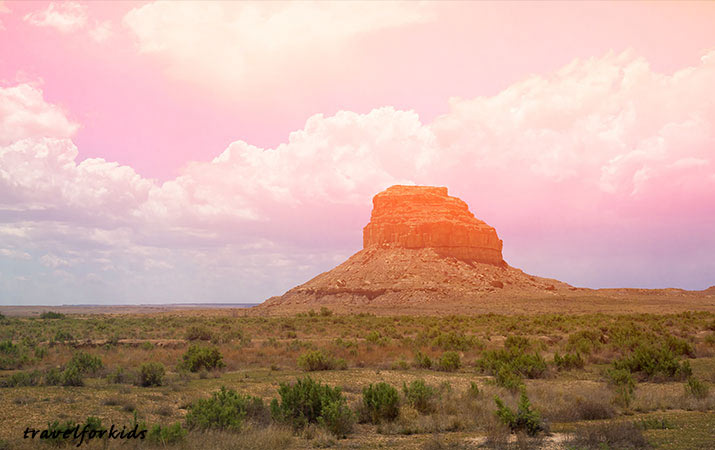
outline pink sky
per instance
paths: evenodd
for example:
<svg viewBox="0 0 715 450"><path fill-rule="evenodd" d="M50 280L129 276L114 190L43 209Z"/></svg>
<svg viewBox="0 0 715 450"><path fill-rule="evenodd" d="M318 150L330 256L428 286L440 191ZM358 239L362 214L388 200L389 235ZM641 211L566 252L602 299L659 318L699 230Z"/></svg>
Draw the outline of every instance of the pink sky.
<svg viewBox="0 0 715 450"><path fill-rule="evenodd" d="M0 304L184 302L259 302L332 267L361 247L361 228L368 222L372 195L396 182L441 185L468 202L473 213L498 229L507 262L528 272L588 287L623 286L705 288L715 283L715 28L714 2L389 3L359 2L274 3L18 2L0 2Z"/></svg>

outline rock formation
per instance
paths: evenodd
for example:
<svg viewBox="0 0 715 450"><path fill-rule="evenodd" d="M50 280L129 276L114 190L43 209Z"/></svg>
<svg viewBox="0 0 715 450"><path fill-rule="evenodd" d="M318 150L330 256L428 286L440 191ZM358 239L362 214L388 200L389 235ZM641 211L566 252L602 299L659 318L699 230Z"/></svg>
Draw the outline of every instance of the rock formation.
<svg viewBox="0 0 715 450"><path fill-rule="evenodd" d="M372 307L400 312L445 306L468 305L472 313L477 302L492 301L497 297L504 299L552 296L575 289L559 281L531 276L510 266L502 259L502 243L493 227L474 217L465 202L447 194L447 188L422 186L392 186L374 197L371 219L363 231L363 249L338 266L287 292L283 296L270 298L256 309L265 313L278 313L327 306L336 310L365 311Z"/></svg>
<svg viewBox="0 0 715 450"><path fill-rule="evenodd" d="M374 197L371 221L363 229L363 247L402 248L413 249L432 248L440 256L451 256L467 262L480 262L497 265L505 264L502 257L502 242L498 237L495 229L475 217L469 210L467 204L458 198L449 196L446 187L412 186L398 186L388 188Z"/></svg>

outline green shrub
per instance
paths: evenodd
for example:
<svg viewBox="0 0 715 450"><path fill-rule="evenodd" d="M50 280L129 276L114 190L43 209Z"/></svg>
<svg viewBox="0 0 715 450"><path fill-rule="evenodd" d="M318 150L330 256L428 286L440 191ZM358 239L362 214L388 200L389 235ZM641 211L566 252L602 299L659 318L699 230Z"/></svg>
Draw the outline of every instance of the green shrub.
<svg viewBox="0 0 715 450"><path fill-rule="evenodd" d="M692 372L689 362L685 360L681 363L667 346L660 347L646 346L640 346L632 353L617 360L613 364L614 368L627 370L632 373L636 373L640 374L642 378L653 380L665 379L670 380L681 380L690 376Z"/></svg>
<svg viewBox="0 0 715 450"><path fill-rule="evenodd" d="M600 348L603 343L603 334L599 331L587 330L583 330L570 335L567 341L566 348L569 351L587 355Z"/></svg>
<svg viewBox="0 0 715 450"><path fill-rule="evenodd" d="M514 392L522 388L524 385L522 378L512 370L511 366L507 365L502 365L495 376L495 384L513 392Z"/></svg>
<svg viewBox="0 0 715 450"><path fill-rule="evenodd" d="M179 422L177 422L171 425L164 426L157 424L150 428L146 436L146 440L152 443L164 445L175 444L184 440L188 432L183 428Z"/></svg>
<svg viewBox="0 0 715 450"><path fill-rule="evenodd" d="M376 424L382 421L392 421L396 419L399 413L399 395L397 389L386 383L382 382L375 385L371 384L363 389L362 420Z"/></svg>
<svg viewBox="0 0 715 450"><path fill-rule="evenodd" d="M165 369L162 363L156 362L149 362L141 365L139 371L139 384L142 386L160 386L164 383Z"/></svg>
<svg viewBox="0 0 715 450"><path fill-rule="evenodd" d="M632 400L636 384L630 372L624 369L611 369L607 371L607 376L611 385L615 387L616 395L614 401L624 407L629 407Z"/></svg>
<svg viewBox="0 0 715 450"><path fill-rule="evenodd" d="M55 368L51 368L45 372L44 377L44 384L48 386L54 386L63 384L63 373L59 369Z"/></svg>
<svg viewBox="0 0 715 450"><path fill-rule="evenodd" d="M540 378L546 373L547 367L546 362L540 354L536 353L531 354L522 352L516 345L506 348L497 350L485 351L482 356L477 362L477 366L483 371L495 376L505 367L511 372L521 377L532 378Z"/></svg>
<svg viewBox="0 0 715 450"><path fill-rule="evenodd" d="M4 341L0 341L0 370L8 370L20 368L30 362L30 358L25 348L20 345L14 343L10 340L6 340Z"/></svg>
<svg viewBox="0 0 715 450"><path fill-rule="evenodd" d="M685 393L699 399L703 399L707 397L709 393L709 389L707 385L703 382L694 377L690 377L685 384Z"/></svg>
<svg viewBox="0 0 715 450"><path fill-rule="evenodd" d="M217 347L211 346L191 345L187 351L183 356L183 360L181 367L192 372L199 372L201 369L212 370L221 368L225 366L224 362L222 360L222 356Z"/></svg>
<svg viewBox="0 0 715 450"><path fill-rule="evenodd" d="M62 385L67 386L83 386L84 384L83 374L82 373L77 366L68 366L62 373Z"/></svg>
<svg viewBox="0 0 715 450"><path fill-rule="evenodd" d="M338 387L334 388L320 383L308 376L302 379L297 379L295 384L281 383L278 391L280 402L275 398L271 403L271 415L275 421L288 424L297 429L303 428L310 423L320 423L338 436L343 435L351 427L346 424L351 421L351 413L347 407L346 400Z"/></svg>
<svg viewBox="0 0 715 450"><path fill-rule="evenodd" d="M439 333L432 341L432 345L443 350L458 351L467 351L473 349L474 347L484 345L474 336L470 336L463 333L457 333L453 331L447 333Z"/></svg>
<svg viewBox="0 0 715 450"><path fill-rule="evenodd" d="M40 314L40 319L61 319L65 318L65 315L57 312L52 311L48 311Z"/></svg>
<svg viewBox="0 0 715 450"><path fill-rule="evenodd" d="M673 336L667 336L665 339L664 346L676 355L683 356L691 357L695 357L695 350L692 344L682 339L677 338Z"/></svg>
<svg viewBox="0 0 715 450"><path fill-rule="evenodd" d="M480 391L479 387L477 383L473 381L471 381L467 393L470 396L476 398L480 395Z"/></svg>
<svg viewBox="0 0 715 450"><path fill-rule="evenodd" d="M336 358L326 354L321 350L315 350L304 353L298 357L298 366L306 371L319 371L324 370L345 369L347 365L344 359Z"/></svg>
<svg viewBox="0 0 715 450"><path fill-rule="evenodd" d="M567 353L562 356L557 352L554 354L554 358L553 362L556 367L560 370L582 369L585 365L585 362L578 351L576 354Z"/></svg>
<svg viewBox="0 0 715 450"><path fill-rule="evenodd" d="M451 372L458 370L461 366L461 362L460 357L458 353L453 351L449 351L444 353L440 359L438 366L440 370L444 371Z"/></svg>
<svg viewBox="0 0 715 450"><path fill-rule="evenodd" d="M54 337L54 342L64 343L73 342L75 339L73 335L69 332L64 330L58 330Z"/></svg>
<svg viewBox="0 0 715 450"><path fill-rule="evenodd" d="M428 355L424 354L420 351L415 354L413 365L419 368L428 369L432 367L432 361Z"/></svg>
<svg viewBox="0 0 715 450"><path fill-rule="evenodd" d="M94 374L102 368L103 364L101 358L82 351L74 353L67 365L68 368L73 367L77 369L82 375L90 375Z"/></svg>
<svg viewBox="0 0 715 450"><path fill-rule="evenodd" d="M265 409L263 402L260 398L239 394L223 385L220 390L213 393L211 398L197 400L189 406L186 418L186 424L189 429L196 429L205 430L209 429L226 430L240 430L245 419L250 419L263 416Z"/></svg>
<svg viewBox="0 0 715 450"><path fill-rule="evenodd" d="M40 384L42 379L42 373L36 370L25 372L16 372L9 376L8 378L4 379L2 385L6 387L17 387L36 386Z"/></svg>
<svg viewBox="0 0 715 450"><path fill-rule="evenodd" d="M425 414L433 410L433 405L432 400L435 395L435 389L425 384L424 380L420 379L412 382L409 386L405 383L403 383L403 390L407 403L421 413Z"/></svg>
<svg viewBox="0 0 715 450"><path fill-rule="evenodd" d="M503 423L509 427L512 432L524 431L530 436L534 436L545 429L544 428L539 412L533 409L524 389L522 389L516 413L504 404L502 400L497 396L495 396L495 401L497 408L496 415Z"/></svg>
<svg viewBox="0 0 715 450"><path fill-rule="evenodd" d="M324 306L323 305L320 309L320 316L327 317L331 316L333 313L330 309Z"/></svg>
<svg viewBox="0 0 715 450"><path fill-rule="evenodd" d="M532 345L528 338L520 336L515 336L511 335L506 338L504 345L505 349L507 349L513 352L520 352L522 353L527 352L532 349Z"/></svg>
<svg viewBox="0 0 715 450"><path fill-rule="evenodd" d="M345 399L343 398L337 401L330 401L323 406L321 415L317 422L338 438L344 438L353 431L354 417L352 412L347 405Z"/></svg>
<svg viewBox="0 0 715 450"><path fill-rule="evenodd" d="M204 326L191 326L187 331L186 335L186 339L191 341L196 340L210 341L213 336L210 330Z"/></svg>

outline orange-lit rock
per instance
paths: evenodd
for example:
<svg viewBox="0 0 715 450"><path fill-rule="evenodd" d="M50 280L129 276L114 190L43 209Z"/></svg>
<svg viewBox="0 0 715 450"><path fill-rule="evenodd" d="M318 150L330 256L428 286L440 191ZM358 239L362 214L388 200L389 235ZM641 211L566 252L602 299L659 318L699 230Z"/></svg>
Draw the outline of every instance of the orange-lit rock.
<svg viewBox="0 0 715 450"><path fill-rule="evenodd" d="M449 196L446 187L412 186L393 186L374 196L371 220L363 229L363 247L402 248L412 249L433 248L440 256L450 256L463 260L499 265L504 264L502 256L502 242L498 237L495 229L475 217L469 210L467 204L458 198Z"/></svg>

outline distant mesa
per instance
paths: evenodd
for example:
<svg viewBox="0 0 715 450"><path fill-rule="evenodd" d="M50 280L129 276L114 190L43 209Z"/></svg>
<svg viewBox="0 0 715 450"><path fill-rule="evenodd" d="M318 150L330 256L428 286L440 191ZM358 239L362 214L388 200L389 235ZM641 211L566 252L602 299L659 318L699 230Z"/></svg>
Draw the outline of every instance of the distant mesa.
<svg viewBox="0 0 715 450"><path fill-rule="evenodd" d="M449 196L447 187L413 186L404 186L396 185L374 196L371 220L363 229L363 247L419 249L432 248L439 256L452 257L468 262L478 262L499 265L505 265L502 256L502 242L498 237L495 229L477 218L470 212L466 203L455 197Z"/></svg>
<svg viewBox="0 0 715 450"><path fill-rule="evenodd" d="M363 249L335 268L318 276L280 296L269 299L256 308L265 311L305 310L322 306L343 310L359 311L365 307L372 306L399 310L420 307L441 307L445 305L469 305L490 296L536 296L541 298L577 289L559 281L532 276L510 266L503 260L502 243L495 229L473 215L464 201L448 195L447 187L413 186L397 186L388 188L374 197L371 221L363 228Z"/></svg>

